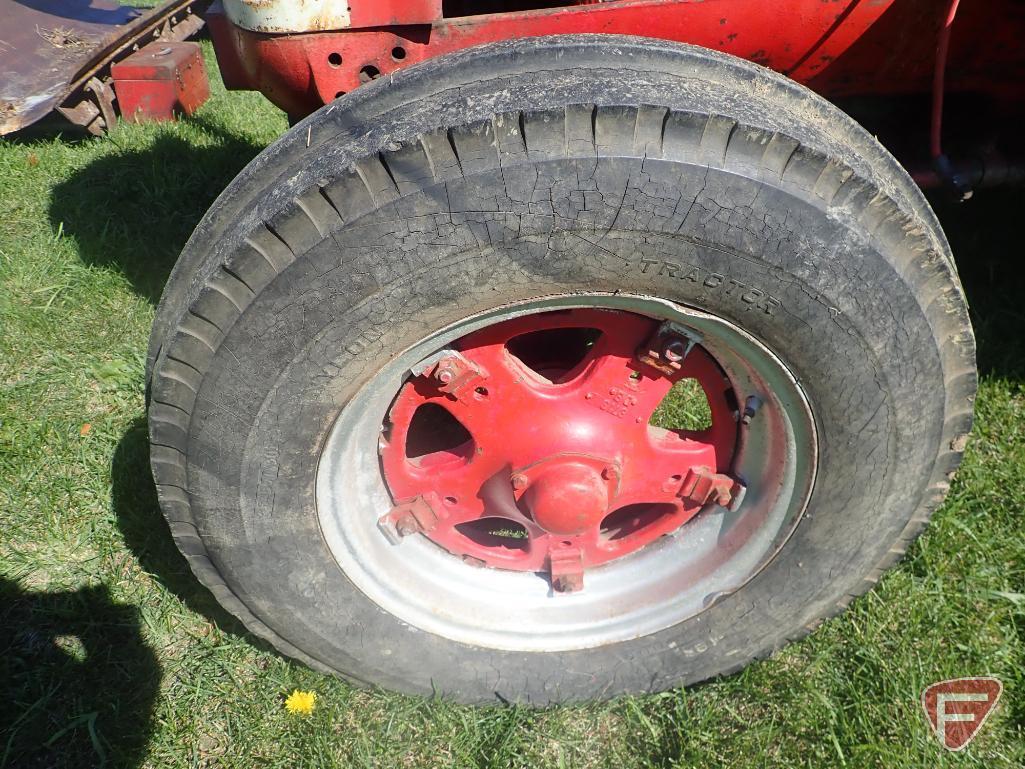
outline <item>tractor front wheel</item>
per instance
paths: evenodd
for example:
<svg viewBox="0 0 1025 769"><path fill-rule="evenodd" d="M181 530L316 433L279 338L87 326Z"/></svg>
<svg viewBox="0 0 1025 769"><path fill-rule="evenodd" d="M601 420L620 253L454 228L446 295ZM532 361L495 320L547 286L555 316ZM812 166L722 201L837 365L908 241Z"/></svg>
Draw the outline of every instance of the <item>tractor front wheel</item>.
<svg viewBox="0 0 1025 769"><path fill-rule="evenodd" d="M309 117L249 165L200 223L166 289L151 341L150 423L154 477L173 535L201 581L255 633L285 653L357 681L471 702L499 699L542 704L656 690L729 672L807 632L871 586L901 555L942 499L970 429L975 383L973 338L948 246L926 201L886 151L840 111L785 78L750 63L700 49L638 38L575 36L512 41L457 53L375 81Z"/></svg>

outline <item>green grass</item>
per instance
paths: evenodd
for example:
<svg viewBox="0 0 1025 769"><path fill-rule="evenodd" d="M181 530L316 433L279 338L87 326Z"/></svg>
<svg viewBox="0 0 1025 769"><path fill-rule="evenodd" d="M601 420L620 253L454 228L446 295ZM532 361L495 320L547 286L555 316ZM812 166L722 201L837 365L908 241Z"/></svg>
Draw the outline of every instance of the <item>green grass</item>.
<svg viewBox="0 0 1025 769"><path fill-rule="evenodd" d="M1021 205L1012 197L987 196L942 212L962 263L979 333L983 373L976 431L948 501L903 564L846 612L804 640L732 677L684 690L599 704L541 710L466 707L357 689L283 659L244 633L193 580L159 515L148 470L143 407L143 355L155 301L178 252L198 218L234 173L285 128L285 120L258 96L226 93L216 83L213 99L194 120L164 127L124 127L107 139L46 138L0 141L0 716L0 767L125 766L170 767L700 767L1012 767L1025 765L1025 548L1022 531L1025 464L1025 286L1012 227ZM944 676L998 674L1007 686L1000 708L965 754L944 754L927 731L917 698L923 686ZM318 692L318 708L308 720L287 716L282 699L295 687Z"/></svg>
<svg viewBox="0 0 1025 769"><path fill-rule="evenodd" d="M695 431L705 430L711 426L712 422L711 410L706 394L696 379L686 378L675 383L669 393L652 415L651 424L665 429Z"/></svg>

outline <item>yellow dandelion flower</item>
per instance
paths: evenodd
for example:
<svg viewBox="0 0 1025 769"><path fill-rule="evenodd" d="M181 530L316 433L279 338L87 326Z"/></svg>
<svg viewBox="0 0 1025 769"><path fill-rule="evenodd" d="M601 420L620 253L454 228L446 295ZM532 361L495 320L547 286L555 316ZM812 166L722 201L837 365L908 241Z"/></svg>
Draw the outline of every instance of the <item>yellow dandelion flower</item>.
<svg viewBox="0 0 1025 769"><path fill-rule="evenodd" d="M285 708L290 714L307 716L311 714L315 707L317 696L316 692L310 691L293 690L289 696L285 699Z"/></svg>

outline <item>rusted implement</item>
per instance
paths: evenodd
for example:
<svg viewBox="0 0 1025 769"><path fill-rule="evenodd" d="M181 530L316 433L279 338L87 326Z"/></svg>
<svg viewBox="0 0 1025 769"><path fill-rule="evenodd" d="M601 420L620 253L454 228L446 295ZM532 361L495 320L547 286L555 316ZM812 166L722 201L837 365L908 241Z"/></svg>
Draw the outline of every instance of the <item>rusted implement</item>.
<svg viewBox="0 0 1025 769"><path fill-rule="evenodd" d="M72 122L95 134L102 134L116 120L117 106L110 71L111 64L125 58L152 41L180 41L194 35L205 23L195 12L207 4L190 0L170 0L150 10L122 6L115 0L76 0L69 2L54 0L34 0L30 3L7 0L0 8L0 134L8 134L37 122L55 110Z"/></svg>

